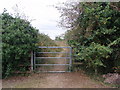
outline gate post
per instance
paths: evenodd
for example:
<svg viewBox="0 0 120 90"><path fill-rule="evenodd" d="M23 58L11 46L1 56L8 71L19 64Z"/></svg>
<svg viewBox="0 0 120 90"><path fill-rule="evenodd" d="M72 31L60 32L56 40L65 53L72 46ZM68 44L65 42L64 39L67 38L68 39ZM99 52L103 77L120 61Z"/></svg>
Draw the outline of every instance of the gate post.
<svg viewBox="0 0 120 90"><path fill-rule="evenodd" d="M72 70L72 47L70 47L70 73Z"/></svg>
<svg viewBox="0 0 120 90"><path fill-rule="evenodd" d="M31 71L33 71L33 51L31 51Z"/></svg>
<svg viewBox="0 0 120 90"><path fill-rule="evenodd" d="M34 50L33 54L34 58L33 57L34 61L34 71L36 68L36 54Z"/></svg>

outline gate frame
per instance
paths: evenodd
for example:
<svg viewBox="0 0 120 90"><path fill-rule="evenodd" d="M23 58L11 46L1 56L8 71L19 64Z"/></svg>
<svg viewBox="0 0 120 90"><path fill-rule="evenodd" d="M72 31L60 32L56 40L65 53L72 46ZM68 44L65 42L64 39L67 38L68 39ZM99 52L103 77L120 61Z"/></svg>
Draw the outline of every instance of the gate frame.
<svg viewBox="0 0 120 90"><path fill-rule="evenodd" d="M71 72L72 68L72 47L65 47L61 46L63 47L53 46L48 47L50 46L46 47L48 46L40 46L37 48L69 48L69 52L31 52L31 71L35 71L36 66L47 66L52 65L50 66L56 65L57 66L64 65L68 66L68 71L38 71L41 72ZM36 64L36 58L59 58L60 59L65 58L69 59L69 64ZM36 57L36 53L66 53L70 56L64 57Z"/></svg>

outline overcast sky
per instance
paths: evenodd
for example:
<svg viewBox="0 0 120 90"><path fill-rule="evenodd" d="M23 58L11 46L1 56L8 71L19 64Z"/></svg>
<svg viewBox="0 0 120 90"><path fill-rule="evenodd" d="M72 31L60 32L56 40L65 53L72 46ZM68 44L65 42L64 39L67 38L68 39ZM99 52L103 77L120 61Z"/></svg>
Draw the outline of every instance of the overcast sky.
<svg viewBox="0 0 120 90"><path fill-rule="evenodd" d="M8 12L13 14L17 8L16 9L16 5L17 3L18 7L20 13L24 13L26 17L27 15L29 19L29 20L34 19L31 23L32 25L38 29L40 29L38 30L42 33L48 34L53 40L55 37L56 36L62 34L67 30L63 30L62 28L58 27L58 23L60 19L60 17L59 19L60 14L56 8L52 7L52 5L55 5L59 3L65 2L67 0L2 0L0 4L0 13L3 12L3 9L6 8Z"/></svg>
<svg viewBox="0 0 120 90"><path fill-rule="evenodd" d="M24 13L26 17L27 15L29 19L29 20L34 19L31 23L32 25L38 29L39 29L39 32L44 33L48 35L53 39L54 39L56 35L57 36L63 34L66 30L59 27L58 28L58 23L60 20L59 15L60 17L60 14L56 8L52 7L52 5L58 5L56 4L64 2L68 0L2 0L1 0L0 5L0 13L2 13L4 8L6 8L8 12L13 14L14 12L15 14L16 5L17 3L18 7L20 13ZM85 0L88 1L107 1L105 0ZM68 1L78 1L76 0L69 0ZM118 0L112 0L115 1L120 1ZM79 0L82 1L84 0Z"/></svg>

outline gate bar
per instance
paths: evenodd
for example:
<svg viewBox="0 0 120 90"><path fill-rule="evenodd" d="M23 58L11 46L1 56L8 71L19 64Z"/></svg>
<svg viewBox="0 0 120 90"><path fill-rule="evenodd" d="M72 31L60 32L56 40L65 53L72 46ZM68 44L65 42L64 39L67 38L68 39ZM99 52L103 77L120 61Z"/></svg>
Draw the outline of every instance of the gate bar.
<svg viewBox="0 0 120 90"><path fill-rule="evenodd" d="M72 65L72 57L71 59L72 55L72 48L70 47L63 47L65 46L61 47L51 46L52 47L44 46L40 46L37 48L69 48L70 52L37 52L35 53L34 51L34 68L35 70L36 66L48 66L52 65L50 66L55 65L59 65L57 66L62 65L68 65L69 66L69 70L67 71L38 71L41 72L71 72L72 67L71 69ZM59 58L58 59L64 58L68 59L67 58L69 59L69 64L37 64L36 61L37 58L39 59L46 58L54 58L52 59L57 58L55 59ZM36 53L68 53L69 55L69 57L41 57L36 57Z"/></svg>
<svg viewBox="0 0 120 90"><path fill-rule="evenodd" d="M49 65L47 66L58 65L71 65L69 64L34 64L37 66L46 66Z"/></svg>
<svg viewBox="0 0 120 90"><path fill-rule="evenodd" d="M68 52L36 52L39 53L70 53Z"/></svg>
<svg viewBox="0 0 120 90"><path fill-rule="evenodd" d="M55 73L59 73L66 72L70 72L68 71L38 71L35 73L41 73L39 72L45 73L43 72L47 73L45 72Z"/></svg>
<svg viewBox="0 0 120 90"><path fill-rule="evenodd" d="M54 47L50 46L52 47L42 46L44 47L40 46L37 48L72 48L70 47L55 47L53 46Z"/></svg>
<svg viewBox="0 0 120 90"><path fill-rule="evenodd" d="M67 59L68 58L69 59L71 57L36 57L37 59L41 59L45 58L50 59L52 58L55 59L53 58L58 59L64 59L62 58Z"/></svg>

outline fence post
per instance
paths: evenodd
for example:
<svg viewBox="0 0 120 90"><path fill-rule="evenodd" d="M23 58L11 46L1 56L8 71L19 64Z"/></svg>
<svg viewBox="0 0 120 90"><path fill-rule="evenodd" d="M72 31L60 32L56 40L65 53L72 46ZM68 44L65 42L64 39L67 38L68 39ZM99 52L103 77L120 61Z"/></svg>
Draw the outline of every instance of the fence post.
<svg viewBox="0 0 120 90"><path fill-rule="evenodd" d="M31 71L33 71L33 51L31 51Z"/></svg>
<svg viewBox="0 0 120 90"><path fill-rule="evenodd" d="M36 68L36 54L34 50L33 54L34 58L34 71Z"/></svg>
<svg viewBox="0 0 120 90"><path fill-rule="evenodd" d="M72 47L70 47L70 73L72 70Z"/></svg>

